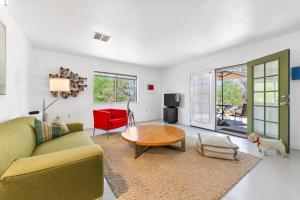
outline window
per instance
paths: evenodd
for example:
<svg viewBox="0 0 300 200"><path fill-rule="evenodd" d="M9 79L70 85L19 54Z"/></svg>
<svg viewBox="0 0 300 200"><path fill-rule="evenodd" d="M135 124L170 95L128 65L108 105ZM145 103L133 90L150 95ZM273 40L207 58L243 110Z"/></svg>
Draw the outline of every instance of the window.
<svg viewBox="0 0 300 200"><path fill-rule="evenodd" d="M94 102L98 103L109 102L123 102L128 100L131 95L132 102L133 101L137 101L137 76L128 75L112 73L100 72L94 72Z"/></svg>

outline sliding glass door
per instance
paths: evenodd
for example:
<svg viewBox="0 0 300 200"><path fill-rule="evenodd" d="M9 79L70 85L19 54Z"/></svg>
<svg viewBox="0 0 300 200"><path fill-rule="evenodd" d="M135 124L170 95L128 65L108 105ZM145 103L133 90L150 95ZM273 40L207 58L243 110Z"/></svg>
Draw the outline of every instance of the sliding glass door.
<svg viewBox="0 0 300 200"><path fill-rule="evenodd" d="M262 136L268 138L281 139L289 151L289 49L281 52L251 61L247 63L248 67L248 110L251 112L248 112L248 133L256 132Z"/></svg>
<svg viewBox="0 0 300 200"><path fill-rule="evenodd" d="M205 71L206 72L196 73L191 75L191 125L207 129L214 130L215 128L215 109L214 111L215 106L214 102L215 96L215 70Z"/></svg>

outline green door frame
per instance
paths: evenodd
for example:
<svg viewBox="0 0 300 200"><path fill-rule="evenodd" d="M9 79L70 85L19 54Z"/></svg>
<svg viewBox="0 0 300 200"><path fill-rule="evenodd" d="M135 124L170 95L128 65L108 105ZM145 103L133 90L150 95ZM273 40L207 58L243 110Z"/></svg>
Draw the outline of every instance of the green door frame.
<svg viewBox="0 0 300 200"><path fill-rule="evenodd" d="M253 93L254 88L253 73L253 67L260 64L264 64L275 60L279 60L279 86L278 91L279 93L278 98L278 103L279 103L278 107L279 111L278 116L279 116L278 123L279 128L278 129L279 137L286 146L286 151L289 152L290 148L290 111L289 105L290 85L290 50L288 49L251 61L247 63L247 102L247 111L248 109L247 116L248 121L247 124L247 129L248 135L253 133L253 121L254 121L253 117L254 105L253 107L254 101ZM287 106L280 106L281 101L287 101ZM263 137L269 138L269 137L263 134ZM284 95L286 99L283 98Z"/></svg>

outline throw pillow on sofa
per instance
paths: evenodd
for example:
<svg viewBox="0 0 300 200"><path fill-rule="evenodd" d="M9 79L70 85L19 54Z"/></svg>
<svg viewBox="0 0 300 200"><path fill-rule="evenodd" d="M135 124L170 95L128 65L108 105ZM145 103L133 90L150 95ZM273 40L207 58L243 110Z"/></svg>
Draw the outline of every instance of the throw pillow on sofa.
<svg viewBox="0 0 300 200"><path fill-rule="evenodd" d="M66 134L66 132L63 127L50 124L50 123L45 122L35 119L34 124L34 130L36 137L36 143L37 145L50 140L61 136Z"/></svg>
<svg viewBox="0 0 300 200"><path fill-rule="evenodd" d="M64 129L65 133L71 132L70 131L65 122L63 121L57 116L52 123L52 125L59 126L63 129Z"/></svg>

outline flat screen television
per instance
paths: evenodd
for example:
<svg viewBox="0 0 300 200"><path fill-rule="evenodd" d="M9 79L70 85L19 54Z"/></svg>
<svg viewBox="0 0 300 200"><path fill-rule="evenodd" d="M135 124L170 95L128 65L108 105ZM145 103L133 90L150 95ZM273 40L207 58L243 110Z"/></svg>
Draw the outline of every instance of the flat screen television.
<svg viewBox="0 0 300 200"><path fill-rule="evenodd" d="M171 93L173 94L164 94L164 105L168 107L179 107L180 99L180 94L176 93Z"/></svg>

